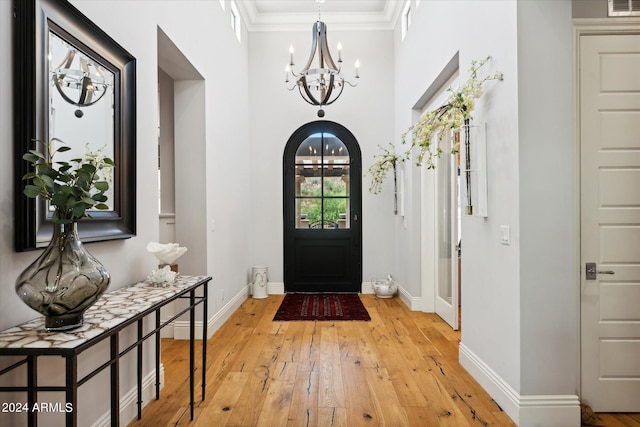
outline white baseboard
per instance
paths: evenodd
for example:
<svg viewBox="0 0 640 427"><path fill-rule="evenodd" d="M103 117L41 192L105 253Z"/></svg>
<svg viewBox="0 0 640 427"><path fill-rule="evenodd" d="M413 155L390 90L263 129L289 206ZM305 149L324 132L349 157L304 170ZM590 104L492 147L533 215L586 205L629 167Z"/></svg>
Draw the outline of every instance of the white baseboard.
<svg viewBox="0 0 640 427"><path fill-rule="evenodd" d="M248 288L245 287L228 301L225 305L208 320L207 331L207 336L208 338L223 325L226 320L238 309L247 298L248 292ZM187 338L188 340L188 322L187 324ZM202 336L202 330L198 336ZM197 327L196 332L197 334L198 328Z"/></svg>
<svg viewBox="0 0 640 427"><path fill-rule="evenodd" d="M207 338L211 337L214 332L221 327L234 311L238 309L246 299L248 294L248 288L244 288L226 303L219 311L215 313L208 319L207 328ZM189 340L189 321L181 320L176 320L173 324L174 335L173 338L176 339ZM201 339L203 331L203 321L195 321L195 335L196 339Z"/></svg>
<svg viewBox="0 0 640 427"><path fill-rule="evenodd" d="M173 338L174 336L175 320L174 320L161 329L160 333L160 337L163 338ZM169 319L161 319L161 324L163 324Z"/></svg>
<svg viewBox="0 0 640 427"><path fill-rule="evenodd" d="M267 290L268 294L279 295L281 295L285 293L284 287L284 283L282 282L268 282L267 286Z"/></svg>
<svg viewBox="0 0 640 427"><path fill-rule="evenodd" d="M398 293L400 298L411 311L421 311L422 301L422 297L414 297L410 294L398 283Z"/></svg>
<svg viewBox="0 0 640 427"><path fill-rule="evenodd" d="M408 308L412 311L419 311L422 298L411 296L402 285L396 282L398 289L398 296ZM362 294L374 294L373 286L371 282L362 282Z"/></svg>
<svg viewBox="0 0 640 427"><path fill-rule="evenodd" d="M285 293L284 286L284 282L268 282L267 287L267 291L269 295L281 295ZM361 292L365 294L373 294L373 288L371 282L362 282L362 288Z"/></svg>
<svg viewBox="0 0 640 427"><path fill-rule="evenodd" d="M284 288L284 283L280 282L269 282L267 286L268 294L280 295L285 293ZM361 292L364 294L374 294L373 287L371 282L363 282Z"/></svg>
<svg viewBox="0 0 640 427"><path fill-rule="evenodd" d="M489 394L512 420L520 427L575 427L580 426L580 404L578 395L531 395L523 396L518 393L503 379L461 342L459 348L459 360L461 364L471 375Z"/></svg>
<svg viewBox="0 0 640 427"><path fill-rule="evenodd" d="M402 301L413 311L419 310L421 298L417 297L413 297L398 283L398 294ZM281 295L285 293L283 282L268 282L267 287L267 291L269 295ZM373 294L374 292L372 282L362 282L361 292L364 294Z"/></svg>
<svg viewBox="0 0 640 427"><path fill-rule="evenodd" d="M284 283L282 282L268 282L267 285L267 295L281 295L285 293L284 288ZM248 295L251 296L252 294L252 284L248 284L247 286L248 290Z"/></svg>
<svg viewBox="0 0 640 427"><path fill-rule="evenodd" d="M120 420L126 420L125 425L137 418L137 387L135 386L131 389L120 396ZM142 394L143 408L149 402L155 399L155 369L143 377L142 386ZM109 410L92 424L92 427L107 427L111 426L111 415ZM164 388L164 367L161 363L160 368L160 388Z"/></svg>
<svg viewBox="0 0 640 427"><path fill-rule="evenodd" d="M396 282L398 285L398 297L413 311L420 311L422 297L412 297L401 285ZM268 282L267 287L267 291L269 295L281 295L285 293L283 282ZM373 286L371 282L362 282L361 293L366 294L374 294ZM187 332L188 330L188 323L187 326Z"/></svg>
<svg viewBox="0 0 640 427"><path fill-rule="evenodd" d="M374 294L373 286L371 282L363 282L361 292L364 294Z"/></svg>
<svg viewBox="0 0 640 427"><path fill-rule="evenodd" d="M223 307L208 320L207 327L207 336L210 337L231 315L246 299L248 294L248 288L244 288ZM121 395L120 402L120 420L127 420L127 424L132 421L137 417L137 389L134 385L132 389ZM155 369L143 378L142 386L143 392L142 391L143 406L155 398ZM189 339L189 321L173 321L174 339ZM111 425L110 416L110 411L106 411L91 427L108 427ZM195 321L195 333L196 339L201 339L203 330L203 321ZM160 378L161 388L164 386L164 368L161 364ZM168 325L164 328L168 328L172 325Z"/></svg>

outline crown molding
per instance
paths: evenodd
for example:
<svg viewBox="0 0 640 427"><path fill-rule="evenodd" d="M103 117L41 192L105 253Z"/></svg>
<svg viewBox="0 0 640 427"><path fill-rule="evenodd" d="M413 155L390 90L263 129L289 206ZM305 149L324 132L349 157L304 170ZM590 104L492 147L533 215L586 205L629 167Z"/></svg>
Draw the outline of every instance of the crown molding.
<svg viewBox="0 0 640 427"><path fill-rule="evenodd" d="M236 3L243 20L248 31L252 32L263 31L308 31L318 19L318 12L310 13L259 13L253 1L240 1ZM404 2L391 0L387 0L384 11L380 12L354 13L338 13L322 12L322 20L333 31L393 30L401 12Z"/></svg>

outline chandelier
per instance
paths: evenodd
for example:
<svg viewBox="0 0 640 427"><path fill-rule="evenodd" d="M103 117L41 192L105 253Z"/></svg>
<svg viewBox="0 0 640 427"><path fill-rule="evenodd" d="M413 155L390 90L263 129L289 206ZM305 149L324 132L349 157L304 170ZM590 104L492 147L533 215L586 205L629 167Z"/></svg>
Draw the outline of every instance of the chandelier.
<svg viewBox="0 0 640 427"><path fill-rule="evenodd" d="M338 56L337 65L334 61L329 50L327 39L327 29L326 24L320 20L320 7L324 0L315 0L318 4L318 21L314 23L312 33L313 37L310 56L304 68L298 73L294 72L293 45L289 48L290 62L286 68L286 77L287 89L291 91L297 88L305 101L309 104L319 106L318 117L324 117L323 107L331 104L339 98L346 84L352 87L357 86L344 78L341 72L342 58L341 52L342 46L338 43ZM355 78L359 80L359 61L355 62ZM294 79L294 84L289 88L290 76Z"/></svg>
<svg viewBox="0 0 640 427"><path fill-rule="evenodd" d="M52 71L52 79L55 86L62 97L65 101L73 105L83 107L89 106L98 102L109 90L112 84L107 78L108 73L100 66L72 47L60 65Z"/></svg>

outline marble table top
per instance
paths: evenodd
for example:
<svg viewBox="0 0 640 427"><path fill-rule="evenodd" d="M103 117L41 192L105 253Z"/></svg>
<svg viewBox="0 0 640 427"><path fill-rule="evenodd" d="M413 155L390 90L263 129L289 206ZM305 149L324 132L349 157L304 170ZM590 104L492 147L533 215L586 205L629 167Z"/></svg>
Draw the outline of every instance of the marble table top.
<svg viewBox="0 0 640 427"><path fill-rule="evenodd" d="M178 276L175 282L165 287L160 287L142 282L106 293L84 313L84 322L82 326L73 330L57 332L47 332L44 328L44 316L0 332L0 353L13 353L2 349L75 349L90 340L124 323L154 306L168 300L178 294L204 282L209 281L210 277L202 276Z"/></svg>

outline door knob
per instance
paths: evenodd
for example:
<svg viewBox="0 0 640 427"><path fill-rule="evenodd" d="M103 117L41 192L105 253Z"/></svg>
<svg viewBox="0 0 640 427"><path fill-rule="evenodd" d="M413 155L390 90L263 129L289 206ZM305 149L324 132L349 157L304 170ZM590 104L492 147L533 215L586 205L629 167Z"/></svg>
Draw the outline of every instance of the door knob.
<svg viewBox="0 0 640 427"><path fill-rule="evenodd" d="M607 274L614 275L615 273L614 271L610 270L597 270L596 263L592 262L588 262L590 263L586 263L586 280L596 280L597 273L598 274Z"/></svg>

